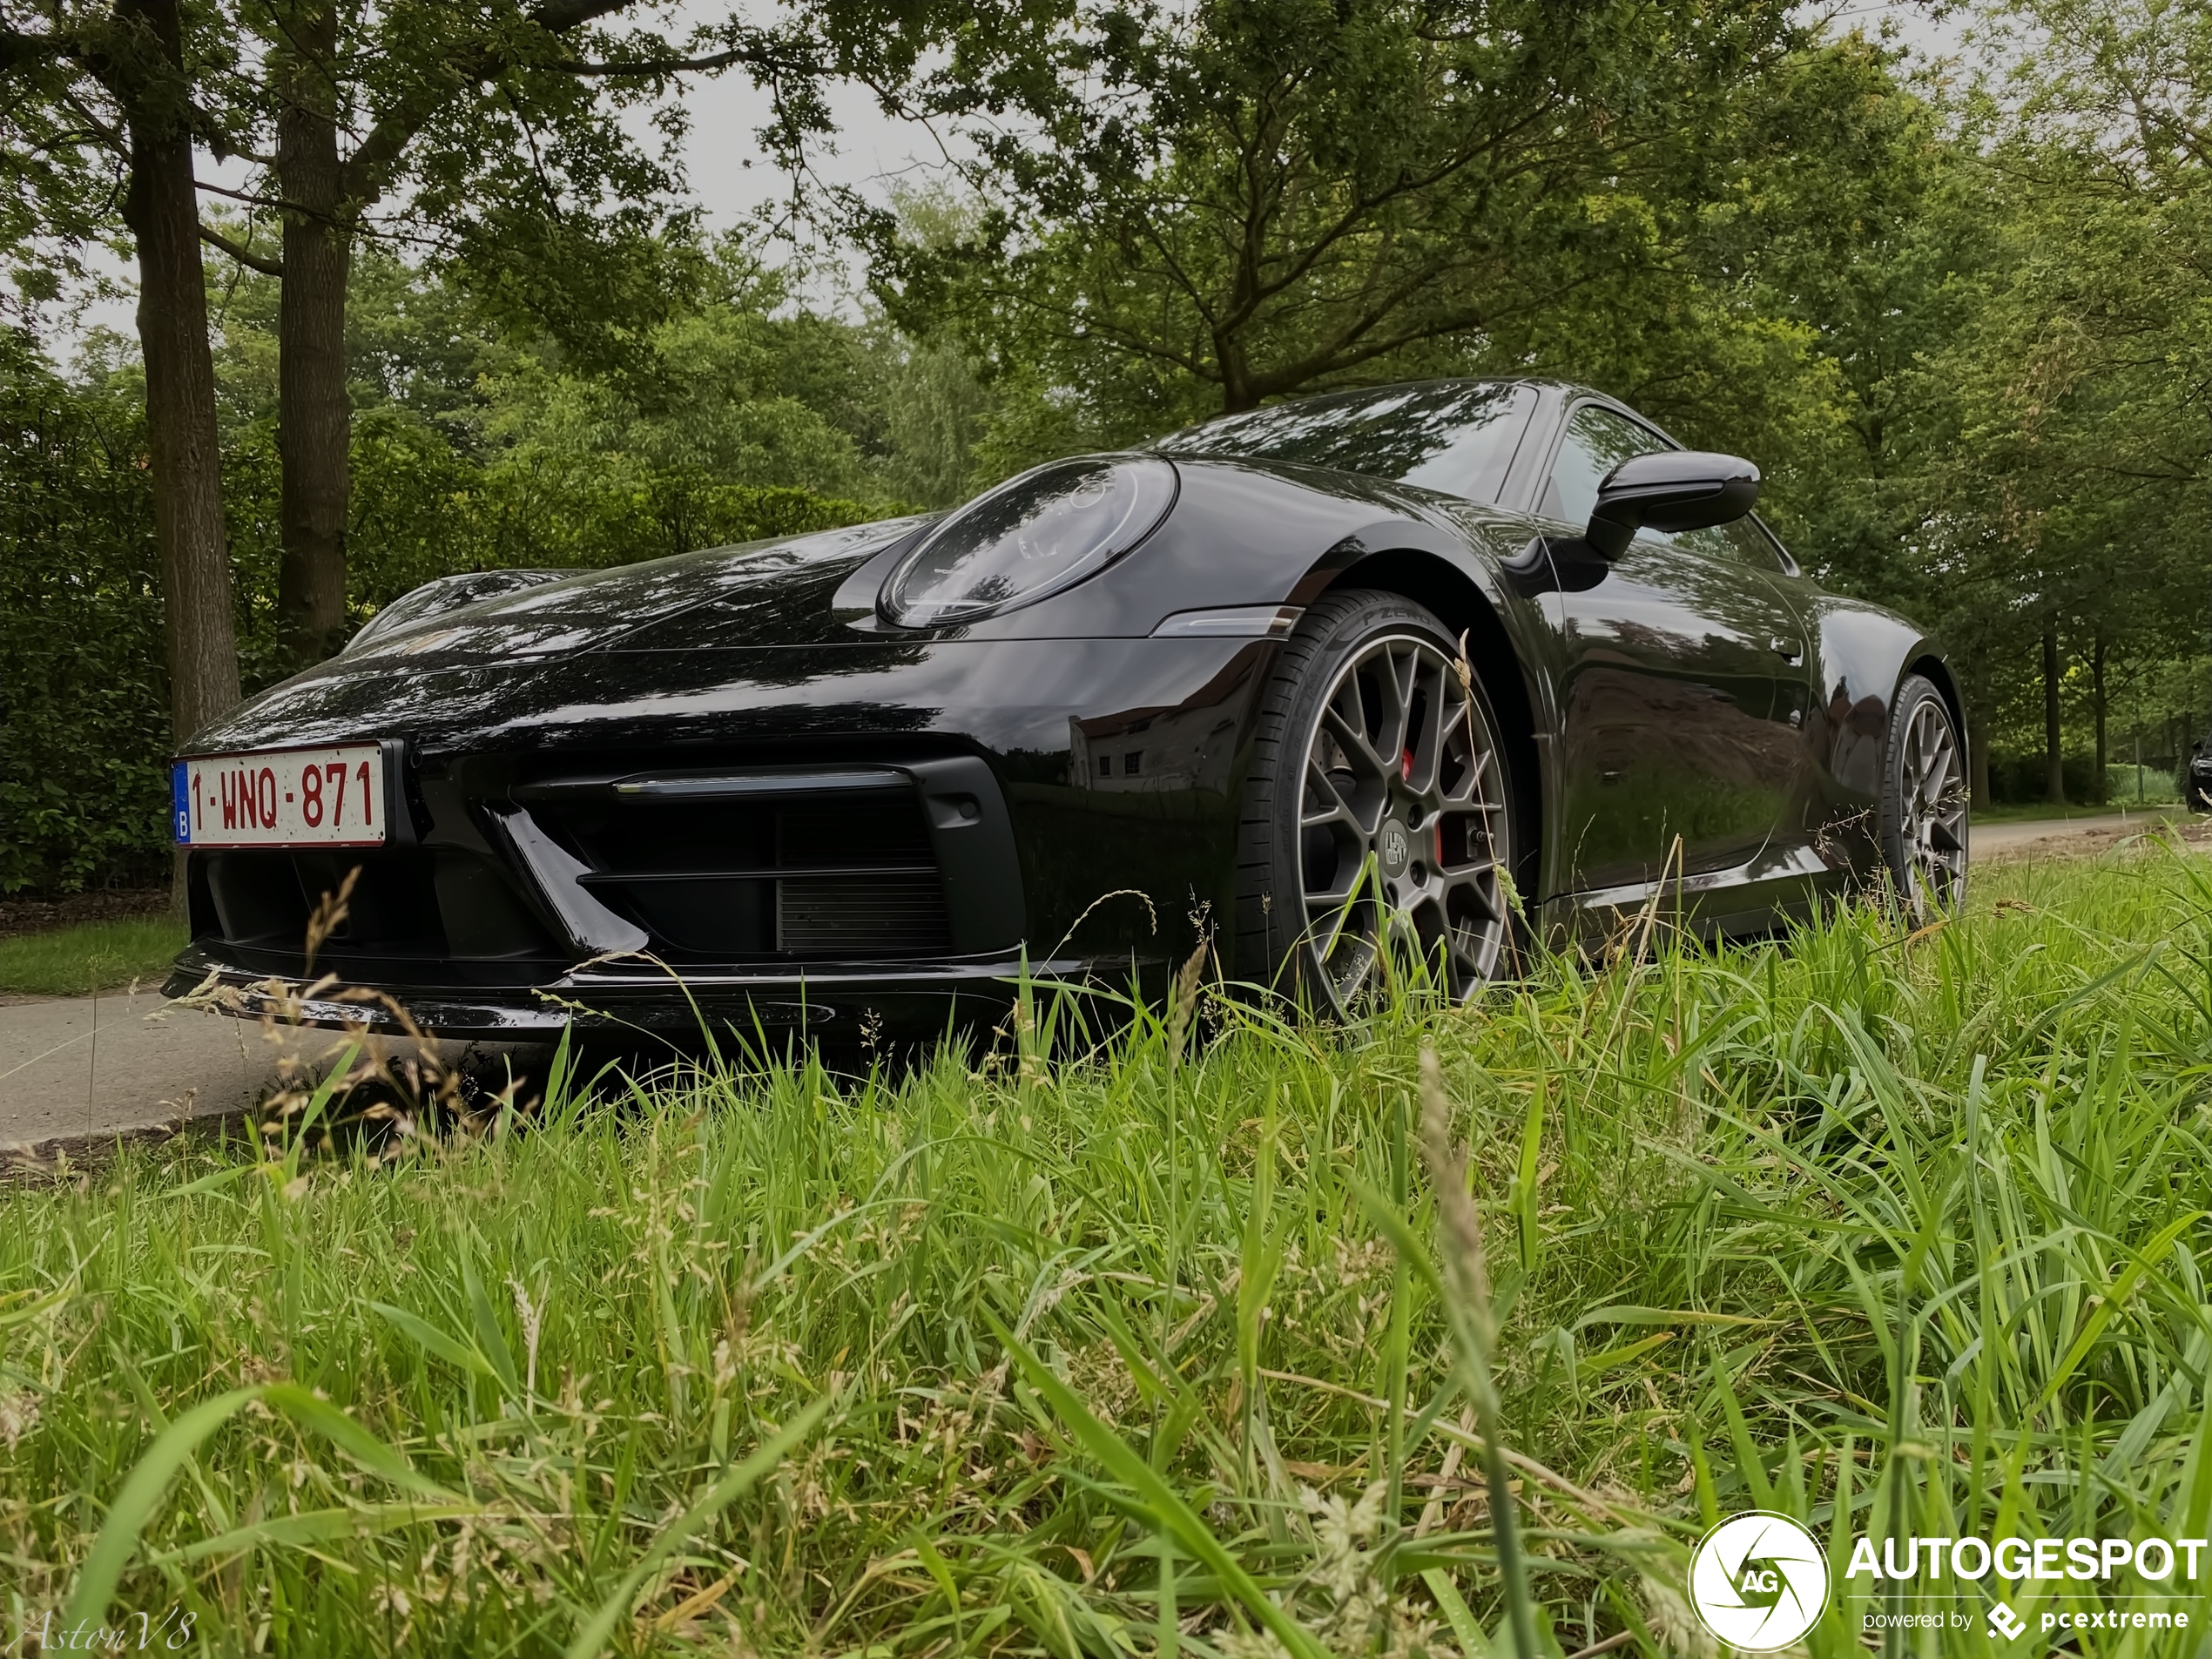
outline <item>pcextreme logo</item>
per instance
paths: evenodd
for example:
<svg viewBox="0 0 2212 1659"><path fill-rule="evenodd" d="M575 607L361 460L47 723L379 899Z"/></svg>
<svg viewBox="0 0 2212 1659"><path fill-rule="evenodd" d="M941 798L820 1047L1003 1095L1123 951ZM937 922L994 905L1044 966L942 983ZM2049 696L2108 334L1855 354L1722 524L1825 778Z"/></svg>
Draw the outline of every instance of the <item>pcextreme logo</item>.
<svg viewBox="0 0 2212 1659"><path fill-rule="evenodd" d="M1751 1654L1778 1649L1797 1642L1824 1614L1829 1593L1829 1572L1820 1548L1806 1528L1785 1516L1756 1510L1726 1519L1706 1534L1692 1556L1688 1589L1693 1608L1713 1635L1730 1647Z"/></svg>

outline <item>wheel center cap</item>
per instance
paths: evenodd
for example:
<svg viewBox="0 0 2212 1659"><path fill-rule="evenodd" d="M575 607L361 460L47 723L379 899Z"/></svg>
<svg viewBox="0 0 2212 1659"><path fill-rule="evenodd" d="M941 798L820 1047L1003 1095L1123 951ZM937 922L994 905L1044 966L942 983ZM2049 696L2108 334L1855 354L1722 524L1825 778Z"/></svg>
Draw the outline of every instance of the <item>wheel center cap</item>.
<svg viewBox="0 0 2212 1659"><path fill-rule="evenodd" d="M1382 872L1387 877L1395 879L1404 873L1411 860L1412 838L1405 824L1395 817L1386 819L1381 826L1377 841L1378 856Z"/></svg>

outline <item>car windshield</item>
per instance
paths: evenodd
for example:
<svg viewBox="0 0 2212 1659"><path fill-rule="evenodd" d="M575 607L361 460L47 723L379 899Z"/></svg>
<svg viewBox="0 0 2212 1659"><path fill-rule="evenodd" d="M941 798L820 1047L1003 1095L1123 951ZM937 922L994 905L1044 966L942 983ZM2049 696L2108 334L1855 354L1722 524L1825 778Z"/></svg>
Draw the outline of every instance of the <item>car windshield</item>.
<svg viewBox="0 0 2212 1659"><path fill-rule="evenodd" d="M1495 500L1536 396L1532 388L1516 383L1456 381L1391 388L1309 398L1217 420L1165 437L1152 447L1166 454L1231 455L1295 462L1403 482L1487 502Z"/></svg>

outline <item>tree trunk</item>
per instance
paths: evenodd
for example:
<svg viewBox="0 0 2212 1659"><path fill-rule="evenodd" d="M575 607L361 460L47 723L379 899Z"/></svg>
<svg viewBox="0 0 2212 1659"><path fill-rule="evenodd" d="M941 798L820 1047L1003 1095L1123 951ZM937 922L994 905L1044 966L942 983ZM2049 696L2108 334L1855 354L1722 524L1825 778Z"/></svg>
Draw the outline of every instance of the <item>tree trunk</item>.
<svg viewBox="0 0 2212 1659"><path fill-rule="evenodd" d="M1220 374L1221 401L1220 413L1224 415L1244 413L1258 408L1261 400L1253 384L1249 359L1242 342L1235 334L1224 335L1217 333L1213 341Z"/></svg>
<svg viewBox="0 0 2212 1659"><path fill-rule="evenodd" d="M2093 783L2092 798L2101 804L2107 799L2107 708L2106 680L2107 644L2101 630L2094 637L2092 661L2092 694L2094 731L2095 771Z"/></svg>
<svg viewBox="0 0 2212 1659"><path fill-rule="evenodd" d="M172 74L130 99L127 112L131 158L125 215L136 240L140 286L138 321L145 361L152 484L162 583L173 735L180 748L201 727L237 705L240 696L217 433L215 395L190 132L182 119L183 59L178 0L122 0L118 19L146 28Z"/></svg>
<svg viewBox="0 0 2212 1659"><path fill-rule="evenodd" d="M2060 664L2055 617L2047 621L2041 640L2045 713L2046 765L2045 799L2052 804L2066 805L2062 757L2060 686Z"/></svg>
<svg viewBox="0 0 2212 1659"><path fill-rule="evenodd" d="M347 526L350 493L350 415L344 339L351 239L344 219L334 76L337 18L326 0L293 8L288 29L292 46L278 69L277 177L285 207L282 236L283 275L279 318L279 448L281 469L281 543L276 619L280 653L289 669L307 667L335 653L347 638Z"/></svg>

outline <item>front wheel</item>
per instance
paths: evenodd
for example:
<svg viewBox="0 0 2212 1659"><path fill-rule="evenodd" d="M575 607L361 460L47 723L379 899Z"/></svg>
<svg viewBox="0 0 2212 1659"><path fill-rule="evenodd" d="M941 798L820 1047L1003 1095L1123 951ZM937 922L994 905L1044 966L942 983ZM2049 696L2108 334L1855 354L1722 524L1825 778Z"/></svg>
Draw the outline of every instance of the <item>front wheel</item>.
<svg viewBox="0 0 2212 1659"><path fill-rule="evenodd" d="M1919 923L1955 909L1963 902L1967 879L1969 801L1962 744L1950 708L1932 682L1912 674L1902 682L1892 706L1881 811L1881 841L1891 879L1908 914Z"/></svg>
<svg viewBox="0 0 2212 1659"><path fill-rule="evenodd" d="M1239 869L1239 959L1323 1012L1348 1015L1394 974L1462 1001L1498 974L1513 925L1507 895L1514 842L1501 730L1488 698L1441 623L1425 609L1394 594L1357 590L1327 597L1309 609L1282 652L1264 699L1243 801Z"/></svg>

